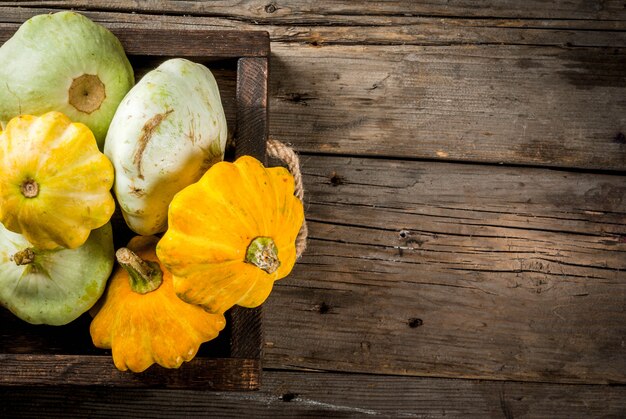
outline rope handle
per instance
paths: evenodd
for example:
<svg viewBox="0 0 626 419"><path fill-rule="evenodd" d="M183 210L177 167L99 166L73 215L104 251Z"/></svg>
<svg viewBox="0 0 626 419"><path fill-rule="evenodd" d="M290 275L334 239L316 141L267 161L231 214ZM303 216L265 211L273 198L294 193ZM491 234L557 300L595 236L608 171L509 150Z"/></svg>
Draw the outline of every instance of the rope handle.
<svg viewBox="0 0 626 419"><path fill-rule="evenodd" d="M286 164L288 169L294 178L295 186L294 194L299 200L303 202L304 192L299 158L293 149L285 144L277 140L269 139L267 142L267 152L269 156L277 159ZM307 246L308 228L307 229L306 218L303 223L296 239L296 252L297 258L300 258Z"/></svg>

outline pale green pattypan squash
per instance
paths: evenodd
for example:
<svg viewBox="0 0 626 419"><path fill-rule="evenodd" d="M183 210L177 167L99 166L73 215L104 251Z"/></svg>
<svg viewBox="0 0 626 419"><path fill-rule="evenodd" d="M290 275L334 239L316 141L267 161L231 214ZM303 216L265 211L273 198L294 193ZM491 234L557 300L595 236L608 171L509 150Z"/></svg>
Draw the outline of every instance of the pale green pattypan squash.
<svg viewBox="0 0 626 419"><path fill-rule="evenodd" d="M105 144L104 152L114 165L116 174L114 190L125 220L131 229L141 235L149 235L164 231L167 227L167 209L174 195L185 187L195 182L216 162L222 160L227 138L227 125L216 81L209 69L202 65L183 59L171 59L145 75L122 101L111 123Z"/></svg>
<svg viewBox="0 0 626 419"><path fill-rule="evenodd" d="M61 111L73 121L84 123L92 130L101 150L111 120L119 103L134 84L133 70L119 41L110 31L77 13L66 11L52 14L38 15L26 21L18 30L0 49L0 122L4 125L12 118L21 114L39 115L51 111Z"/></svg>
<svg viewBox="0 0 626 419"><path fill-rule="evenodd" d="M7 230L0 223L0 304L8 309L24 321L34 324L63 325L69 323L91 308L102 294L114 263L114 251L111 225L108 223L102 227L92 231L87 241L81 246L75 249L40 250L34 247L21 235Z"/></svg>

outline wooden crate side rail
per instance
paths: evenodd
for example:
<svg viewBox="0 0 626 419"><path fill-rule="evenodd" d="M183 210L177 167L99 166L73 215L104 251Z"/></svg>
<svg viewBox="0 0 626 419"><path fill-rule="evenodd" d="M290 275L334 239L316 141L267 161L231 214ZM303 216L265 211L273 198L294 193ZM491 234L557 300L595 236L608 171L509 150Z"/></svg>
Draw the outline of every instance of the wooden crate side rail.
<svg viewBox="0 0 626 419"><path fill-rule="evenodd" d="M111 357L95 355L42 355L20 354L0 354L0 363L2 370L0 377L0 386L41 385L87 385L125 387L159 387L224 391L241 391L258 389L260 371L259 360L250 359L218 358L213 359L197 358L190 363L185 363L178 369L167 370L157 365L152 366L142 373L134 373L127 371L120 371L115 368Z"/></svg>
<svg viewBox="0 0 626 419"><path fill-rule="evenodd" d="M127 55L190 57L206 57L222 59L248 57L268 57L270 49L269 33L265 31L251 31L245 32L229 30L220 31L204 30L158 29L109 26L103 22L121 42ZM16 24L0 24L0 44L9 39L20 26Z"/></svg>
<svg viewBox="0 0 626 419"><path fill-rule="evenodd" d="M266 145L269 129L268 106L269 57L239 58L237 69L237 124L235 156L250 155L266 164ZM236 307L231 310L231 323L232 327L231 340L231 356L238 358L247 358L260 359L263 340L261 322L261 307L250 309Z"/></svg>

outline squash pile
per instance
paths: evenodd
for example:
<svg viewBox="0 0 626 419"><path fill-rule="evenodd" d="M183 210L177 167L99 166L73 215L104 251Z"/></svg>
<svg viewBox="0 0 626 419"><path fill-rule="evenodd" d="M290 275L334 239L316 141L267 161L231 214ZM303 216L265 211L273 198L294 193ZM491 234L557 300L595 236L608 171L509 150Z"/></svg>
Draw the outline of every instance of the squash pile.
<svg viewBox="0 0 626 419"><path fill-rule="evenodd" d="M205 66L180 58L167 60L134 84L133 70L118 39L105 28L74 12L63 12L32 17L0 49L0 82L8 87L0 92L0 304L29 324L65 325L88 311L94 316L89 330L95 347L110 349L116 368L140 373L154 364L173 369L194 358L201 344L215 338L226 325L224 313L234 306L255 307L265 302L276 280L287 276L296 262L295 239L305 219L302 203L294 194L294 179L284 167L268 168L249 155L232 162L223 161L227 135L226 121L216 80ZM117 203L128 228L137 235L124 247L114 250L111 219Z"/></svg>

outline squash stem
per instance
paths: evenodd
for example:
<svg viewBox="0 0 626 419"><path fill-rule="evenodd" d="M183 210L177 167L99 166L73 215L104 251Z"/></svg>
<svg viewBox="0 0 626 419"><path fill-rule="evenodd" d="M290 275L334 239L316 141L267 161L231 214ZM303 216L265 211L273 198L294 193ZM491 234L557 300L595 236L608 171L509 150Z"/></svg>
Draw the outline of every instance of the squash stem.
<svg viewBox="0 0 626 419"><path fill-rule="evenodd" d="M33 250L31 248L27 248L22 250L15 253L12 257L12 259L18 266L23 265L27 265L33 262L35 258L35 254Z"/></svg>
<svg viewBox="0 0 626 419"><path fill-rule="evenodd" d="M39 192L39 186L37 182L31 179L26 179L22 184L20 188L22 195L27 198L33 198L37 196Z"/></svg>
<svg viewBox="0 0 626 419"><path fill-rule="evenodd" d="M133 291L141 294L145 294L155 290L161 285L163 273L157 262L149 261L144 261L132 251L127 248L120 248L116 253L116 257L119 264L128 272L129 276L130 287Z"/></svg>
<svg viewBox="0 0 626 419"><path fill-rule="evenodd" d="M273 240L269 237L258 237L251 241L251 242L247 249L245 261L254 265L270 274L274 273L280 266L280 261L278 257L278 249Z"/></svg>
<svg viewBox="0 0 626 419"><path fill-rule="evenodd" d="M83 74L73 80L68 92L68 102L77 110L84 113L89 114L99 109L106 98L106 91L105 86L97 75L87 74Z"/></svg>

